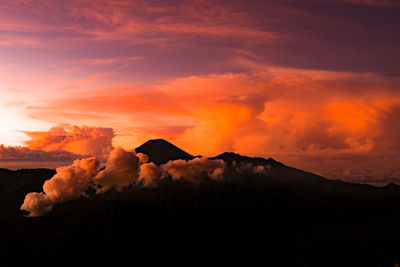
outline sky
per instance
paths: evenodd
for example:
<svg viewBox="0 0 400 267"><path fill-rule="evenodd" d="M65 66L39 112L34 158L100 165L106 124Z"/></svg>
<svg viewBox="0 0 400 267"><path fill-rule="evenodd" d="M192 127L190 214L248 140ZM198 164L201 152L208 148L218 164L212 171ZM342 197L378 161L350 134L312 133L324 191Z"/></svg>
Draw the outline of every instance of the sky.
<svg viewBox="0 0 400 267"><path fill-rule="evenodd" d="M214 156L227 151L253 156L272 157L288 165L314 172L333 179L378 184L400 181L400 0L332 0L162 1L16 0L4 0L0 5L0 145L0 166L12 168L29 167L55 167L82 155L104 157L114 147L133 149L149 139L164 138L194 155Z"/></svg>

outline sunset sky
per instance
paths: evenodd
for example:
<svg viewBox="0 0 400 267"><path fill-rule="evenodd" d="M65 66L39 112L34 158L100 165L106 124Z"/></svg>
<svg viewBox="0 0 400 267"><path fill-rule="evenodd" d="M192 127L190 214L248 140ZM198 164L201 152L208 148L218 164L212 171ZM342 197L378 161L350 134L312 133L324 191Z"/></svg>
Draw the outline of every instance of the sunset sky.
<svg viewBox="0 0 400 267"><path fill-rule="evenodd" d="M54 166L83 155L105 156L113 147L134 148L149 139L164 138L194 155L214 156L227 150L251 156L272 157L289 165L333 178L380 184L400 181L400 0L348 0L172 1L40 0L5 0L0 2L0 145L0 167Z"/></svg>

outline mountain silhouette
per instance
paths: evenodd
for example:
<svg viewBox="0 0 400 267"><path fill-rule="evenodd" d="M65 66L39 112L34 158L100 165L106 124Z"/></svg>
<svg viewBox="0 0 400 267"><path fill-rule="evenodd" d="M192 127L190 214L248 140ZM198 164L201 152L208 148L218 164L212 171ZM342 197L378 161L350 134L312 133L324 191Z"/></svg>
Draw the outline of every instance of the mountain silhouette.
<svg viewBox="0 0 400 267"><path fill-rule="evenodd" d="M45 169L22 170L12 171L0 168L0 248L1 266L24 266L28 265L53 266L62 260L64 265L113 265L118 266L131 262L140 265L169 265L180 266L213 264L227 266L393 266L400 261L400 186L393 184L382 187L326 179L318 175L288 166L271 158L249 157L227 152L210 159L220 159L226 161L225 181L205 180L198 183L186 182L182 180L162 179L157 187L151 188L135 185L120 190L112 190L103 194L82 197L56 206L52 212L46 216L29 218L19 208L28 192L42 192L43 182L53 176L56 171ZM165 140L155 139L142 144L135 151L149 155L150 160L158 164L177 159L191 160L192 156ZM237 166L264 166L267 171L262 173L238 171Z"/></svg>
<svg viewBox="0 0 400 267"><path fill-rule="evenodd" d="M229 166L236 162L236 164L244 164L248 163L256 166L260 165L264 166L268 168L268 176L274 179L289 182L305 183L326 182L331 181L318 175L308 172L284 165L284 164L275 160L271 158L266 159L259 157L252 157L244 156L231 152L226 152L217 156L209 159L221 159L225 161Z"/></svg>
<svg viewBox="0 0 400 267"><path fill-rule="evenodd" d="M195 157L191 155L179 148L167 141L163 139L154 139L146 142L134 150L138 153L143 153L148 155L150 160L151 161L157 164L162 164L167 162L171 160L183 159L184 160L190 160Z"/></svg>

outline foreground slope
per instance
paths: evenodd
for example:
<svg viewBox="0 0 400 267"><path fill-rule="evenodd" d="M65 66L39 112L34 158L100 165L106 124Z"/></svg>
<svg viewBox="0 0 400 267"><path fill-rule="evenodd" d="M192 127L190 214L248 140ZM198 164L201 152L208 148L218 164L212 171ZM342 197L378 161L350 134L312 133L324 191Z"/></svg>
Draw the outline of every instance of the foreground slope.
<svg viewBox="0 0 400 267"><path fill-rule="evenodd" d="M155 265L192 266L200 265L287 266L391 266L400 261L400 187L393 184L383 188L328 180L316 175L289 167L272 159L252 158L230 153L225 153L216 157L225 161L228 166L226 179L221 181L206 180L197 184L165 178L157 187L145 187L134 185L121 191L113 191L68 202L58 206L47 216L33 218L25 217L18 209L25 194L31 191L40 191L44 179L52 174L52 170L25 170L14 172L2 169L0 178L3 188L0 201L7 200L10 207L2 210L3 214L0 218L0 251L3 266L22 266L39 264L43 266L66 265L108 265L119 266L128 263L132 265ZM234 166L248 163L265 166L270 170L266 173L238 172Z"/></svg>
<svg viewBox="0 0 400 267"><path fill-rule="evenodd" d="M176 266L192 266L198 264L241 264L247 266L390 266L400 261L400 229L400 192L398 188L376 188L354 194L348 191L328 190L321 191L310 185L285 182L256 175L236 178L229 181L219 182L210 181L197 184L165 180L156 188L130 187L121 192L114 191L88 198L83 198L60 205L50 215L34 218L21 217L10 219L4 219L0 221L2 259L22 265L38 263L48 267L61 259L63 263L92 265L111 264L118 266L128 262L139 265L170 264Z"/></svg>

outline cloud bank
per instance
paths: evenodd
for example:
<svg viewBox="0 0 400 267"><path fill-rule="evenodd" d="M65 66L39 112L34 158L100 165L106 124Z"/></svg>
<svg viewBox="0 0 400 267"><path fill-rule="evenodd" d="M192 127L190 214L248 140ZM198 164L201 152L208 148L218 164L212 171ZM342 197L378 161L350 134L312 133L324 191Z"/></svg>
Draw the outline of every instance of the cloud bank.
<svg viewBox="0 0 400 267"><path fill-rule="evenodd" d="M31 139L25 142L28 147L32 149L47 151L65 151L81 155L88 156L106 157L112 151L112 140L114 137L114 132L112 128L93 127L85 126L80 127L78 126L73 126L70 130L60 127L54 127L46 132L25 132Z"/></svg>
<svg viewBox="0 0 400 267"><path fill-rule="evenodd" d="M95 96L90 94L56 100L53 105L37 107L35 117L39 118L46 114L53 114L48 119L52 121L59 121L61 115L50 111L74 109L74 113L98 114L102 112L114 118L110 125L119 129L119 134L115 140L115 144L128 148L134 144L139 145L151 138L168 138L180 147L192 154L210 156L230 151L252 156L273 157L295 167L306 169L312 157L326 158L322 167L333 166L329 159L336 155L361 155L373 165L376 161L376 154L383 158L391 157L393 162L399 158L397 137L400 133L399 124L400 94L399 89L400 81L398 77L378 74L307 70L271 67L241 58L236 60L236 64L250 67L255 70L250 73L233 73L186 77L170 80L157 85L143 87L133 84L115 85L98 89ZM351 163L356 168L358 160ZM352 176L347 176L343 179L351 180ZM132 122L128 127L126 121ZM312 171L319 170L313 167Z"/></svg>
<svg viewBox="0 0 400 267"><path fill-rule="evenodd" d="M29 165L46 167L50 166L54 167L53 163L64 164L69 164L74 160L79 158L95 156L100 161L105 161L113 148L112 143L114 136L114 132L112 128L107 128L83 126L82 127L74 126L70 128L54 127L45 132L25 132L30 139L24 143L28 146L6 146L0 143L0 162L4 162L3 166L7 167L7 162L24 168L31 166ZM18 162L23 163L26 165L18 165ZM144 154L142 157L146 157Z"/></svg>
<svg viewBox="0 0 400 267"><path fill-rule="evenodd" d="M73 160L79 157L79 155L70 152L64 151L47 151L31 149L27 147L18 146L12 147L14 146L8 146L0 145L0 161L37 161L41 162L58 161L66 161Z"/></svg>

